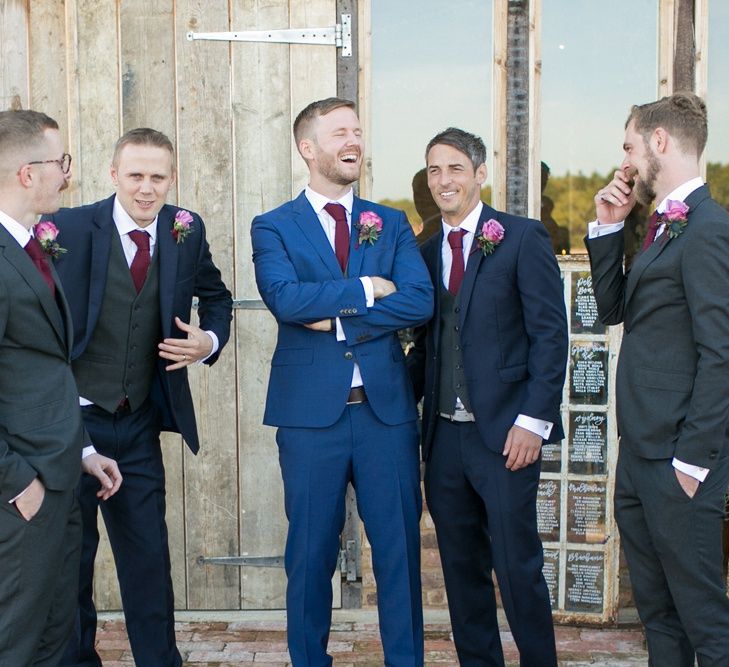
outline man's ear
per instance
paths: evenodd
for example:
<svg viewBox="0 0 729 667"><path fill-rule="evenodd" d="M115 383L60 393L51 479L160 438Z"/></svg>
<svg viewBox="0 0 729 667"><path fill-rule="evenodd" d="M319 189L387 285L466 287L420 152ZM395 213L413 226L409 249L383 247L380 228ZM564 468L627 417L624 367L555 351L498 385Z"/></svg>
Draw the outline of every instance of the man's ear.
<svg viewBox="0 0 729 667"><path fill-rule="evenodd" d="M655 152L660 153L664 153L666 150L668 142L670 136L666 130L661 127L657 127L654 131L652 138L655 144Z"/></svg>
<svg viewBox="0 0 729 667"><path fill-rule="evenodd" d="M29 188L33 187L33 175L31 165L25 164L18 171L18 177L19 181L24 188Z"/></svg>
<svg viewBox="0 0 729 667"><path fill-rule="evenodd" d="M485 183L487 176L488 171L485 163L479 166L476 170L475 174L477 182L481 185Z"/></svg>
<svg viewBox="0 0 729 667"><path fill-rule="evenodd" d="M301 155L306 161L314 159L313 144L313 140L309 138L302 138L298 145L298 149Z"/></svg>
<svg viewBox="0 0 729 667"><path fill-rule="evenodd" d="M118 172L116 166L112 163L110 167L110 174L112 182L115 187L118 186Z"/></svg>

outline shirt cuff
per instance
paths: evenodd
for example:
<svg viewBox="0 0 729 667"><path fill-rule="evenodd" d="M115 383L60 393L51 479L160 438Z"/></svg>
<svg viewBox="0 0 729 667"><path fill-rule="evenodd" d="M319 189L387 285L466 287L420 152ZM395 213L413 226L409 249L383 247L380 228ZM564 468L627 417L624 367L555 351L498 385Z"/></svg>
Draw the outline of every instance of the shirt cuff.
<svg viewBox="0 0 729 667"><path fill-rule="evenodd" d="M210 337L212 341L212 350L209 355L204 358L199 360L198 365L203 363L212 356L219 350L219 340L216 334L210 330L205 331Z"/></svg>
<svg viewBox="0 0 729 667"><path fill-rule="evenodd" d="M672 463L674 468L692 477L700 482L704 482L710 470L710 469L697 466L683 462L674 457Z"/></svg>
<svg viewBox="0 0 729 667"><path fill-rule="evenodd" d="M90 445L85 447L82 450L82 459L84 459L93 454L97 453L94 446Z"/></svg>
<svg viewBox="0 0 729 667"><path fill-rule="evenodd" d="M515 420L514 424L523 428L539 436L545 440L549 438L554 424L551 422L534 418L521 414L519 414Z"/></svg>
<svg viewBox="0 0 729 667"><path fill-rule="evenodd" d="M341 324L340 318L337 317L335 320L336 326L336 341L346 341L346 336L344 332L343 328Z"/></svg>
<svg viewBox="0 0 729 667"><path fill-rule="evenodd" d="M374 287L370 276L365 276L359 278L363 286L365 294L366 300L366 307L369 308L373 307L375 302L374 293Z"/></svg>
<svg viewBox="0 0 729 667"><path fill-rule="evenodd" d="M624 221L616 222L618 223L601 224L596 220L588 223L588 239L592 239L621 231L624 226Z"/></svg>

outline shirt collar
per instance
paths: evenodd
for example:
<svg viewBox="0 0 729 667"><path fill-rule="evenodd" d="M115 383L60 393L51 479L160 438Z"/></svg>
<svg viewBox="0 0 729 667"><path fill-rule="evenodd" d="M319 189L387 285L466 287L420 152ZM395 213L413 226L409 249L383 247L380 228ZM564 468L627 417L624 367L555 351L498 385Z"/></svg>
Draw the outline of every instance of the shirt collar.
<svg viewBox="0 0 729 667"><path fill-rule="evenodd" d="M30 231L1 210L0 211L0 223L19 244L21 247L25 247L32 235Z"/></svg>
<svg viewBox="0 0 729 667"><path fill-rule="evenodd" d="M314 191L308 184L304 192L306 197L312 206L317 215L320 215L326 204L332 201L331 199ZM351 216L353 205L353 198L354 196L352 188L347 193L340 198L334 201L342 205L346 209L348 214Z"/></svg>
<svg viewBox="0 0 729 667"><path fill-rule="evenodd" d="M479 201L472 211L465 218L458 227L454 228L443 221L442 224L444 236L444 239L447 239L448 233L454 229L462 229L468 233L473 234L475 233L483 207L483 203Z"/></svg>
<svg viewBox="0 0 729 667"><path fill-rule="evenodd" d="M665 199L663 199L657 207L656 210L659 214L665 212L668 200L679 201L683 202L695 190L704 185L704 182L701 177L695 177L680 185L667 195Z"/></svg>
<svg viewBox="0 0 729 667"><path fill-rule="evenodd" d="M138 225L129 215L115 196L113 208L113 219L118 231L119 235L123 236L127 234L131 231L138 230L146 231L150 236L150 246L156 243L158 215L151 224L143 228Z"/></svg>

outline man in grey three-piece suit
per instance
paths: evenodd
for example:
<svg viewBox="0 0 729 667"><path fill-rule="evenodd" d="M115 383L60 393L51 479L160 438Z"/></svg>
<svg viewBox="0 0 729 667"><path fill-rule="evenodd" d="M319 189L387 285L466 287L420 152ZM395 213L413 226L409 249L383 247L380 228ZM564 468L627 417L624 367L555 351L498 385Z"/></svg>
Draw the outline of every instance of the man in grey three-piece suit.
<svg viewBox="0 0 729 667"><path fill-rule="evenodd" d="M84 434L70 359L72 339L71 318L65 297L47 252L53 248L38 241L32 231L40 213L56 211L70 175L70 156L64 154L57 123L44 114L28 110L0 112L0 564L0 667L56 667L72 623L81 543L81 525L74 490L80 471ZM118 489L121 480L115 462L95 453L83 460L83 468L103 482L99 497L106 499Z"/></svg>
<svg viewBox="0 0 729 667"><path fill-rule="evenodd" d="M620 447L616 476L615 513L630 572L637 609L645 627L651 667L693 667L696 657L700 667L727 667L729 663L729 605L722 574L721 535L725 493L729 477L729 213L713 200L700 176L699 161L707 139L706 107L701 99L690 93L678 93L657 102L633 107L626 126L623 163L611 182L595 195L597 221L590 225L587 242L600 318L606 324L624 323L624 331L617 374L617 404ZM623 272L623 237L622 222L637 201L657 204L643 247L628 273Z"/></svg>

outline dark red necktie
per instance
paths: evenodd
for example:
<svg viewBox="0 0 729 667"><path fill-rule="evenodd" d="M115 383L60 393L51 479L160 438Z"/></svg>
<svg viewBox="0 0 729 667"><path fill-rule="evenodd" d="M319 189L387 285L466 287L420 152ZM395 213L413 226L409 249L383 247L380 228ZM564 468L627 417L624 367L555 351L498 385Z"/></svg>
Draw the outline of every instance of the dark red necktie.
<svg viewBox="0 0 729 667"><path fill-rule="evenodd" d="M464 265L463 248L463 237L467 231L460 229L454 229L449 232L448 237L448 242L451 248L452 254L452 260L448 285L448 290L452 295L457 295L463 279L465 269Z"/></svg>
<svg viewBox="0 0 729 667"><path fill-rule="evenodd" d="M129 231L129 236L138 247L130 267L132 277L137 293L140 292L145 281L149 267L151 263L150 248L150 237L147 232L140 230Z"/></svg>
<svg viewBox="0 0 729 667"><path fill-rule="evenodd" d="M645 251L654 241L656 237L657 230L660 225L659 218L659 214L655 210L650 217L648 223L646 235L642 246L642 250Z"/></svg>
<svg viewBox="0 0 729 667"><path fill-rule="evenodd" d="M50 289L53 296L55 297L55 285L48 262L48 257L35 237L32 236L24 248Z"/></svg>
<svg viewBox="0 0 729 667"><path fill-rule="evenodd" d="M335 240L334 247L336 256L343 273L346 271L349 253L349 247L350 237L349 228L347 224L346 210L342 204L329 202L324 208L335 221Z"/></svg>

